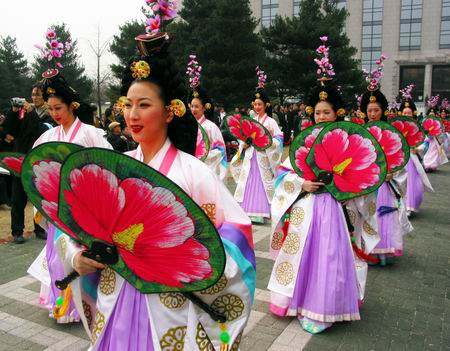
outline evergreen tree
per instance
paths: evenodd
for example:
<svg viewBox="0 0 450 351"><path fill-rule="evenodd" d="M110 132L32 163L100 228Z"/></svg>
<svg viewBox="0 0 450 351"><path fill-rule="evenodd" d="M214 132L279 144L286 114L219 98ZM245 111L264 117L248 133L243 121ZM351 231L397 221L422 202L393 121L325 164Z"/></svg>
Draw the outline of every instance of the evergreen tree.
<svg viewBox="0 0 450 351"><path fill-rule="evenodd" d="M18 51L16 39L10 36L0 38L0 108L3 109L9 107L9 101L11 97L23 97L30 101L31 97L31 92L32 80L30 76L30 69L27 61L22 53Z"/></svg>
<svg viewBox="0 0 450 351"><path fill-rule="evenodd" d="M248 106L257 83L255 67L263 62L263 50L258 36L255 32L257 21L253 18L248 0L184 0L183 8L180 12L181 21L172 23L169 27L169 31L173 34L174 40L172 50L183 72L188 60L188 55L194 52L203 68L202 75L202 84L215 101L227 107L233 107L237 105Z"/></svg>
<svg viewBox="0 0 450 351"><path fill-rule="evenodd" d="M80 58L77 49L77 40L73 40L65 23L52 26L61 42L65 42L70 41L72 45L72 50L66 51L62 58L57 60L63 65L62 73L67 81L81 96L82 100L87 101L91 95L93 88L93 81L86 76L84 67L80 62ZM40 57L36 56L33 65L33 72L36 80L42 80L41 76L44 71L49 68L49 64L47 60ZM47 40L45 36L43 41Z"/></svg>
<svg viewBox="0 0 450 351"><path fill-rule="evenodd" d="M348 15L347 9L338 9L334 0L310 0L301 2L299 15L292 18L276 17L271 27L261 29L261 34L264 48L269 54L266 70L281 100L285 99L289 95L293 95L303 99L307 97L310 89L316 82L316 65L313 60L317 57L315 50L321 43L319 36L328 36L328 44L330 48L330 60L336 72L334 80L336 85L342 86L343 96L346 102L353 103L355 94L361 94L365 88L364 78L359 66L359 61L353 57L358 51L351 46L349 39L345 32L345 21Z"/></svg>
<svg viewBox="0 0 450 351"><path fill-rule="evenodd" d="M113 77L108 89L107 94L111 101L116 101L120 95L120 82L125 68L128 63L130 57L137 53L136 44L134 38L140 34L145 33L145 25L144 21L132 20L119 27L119 34L115 35L110 46L110 50L117 58L119 62L118 64L111 64L111 69Z"/></svg>

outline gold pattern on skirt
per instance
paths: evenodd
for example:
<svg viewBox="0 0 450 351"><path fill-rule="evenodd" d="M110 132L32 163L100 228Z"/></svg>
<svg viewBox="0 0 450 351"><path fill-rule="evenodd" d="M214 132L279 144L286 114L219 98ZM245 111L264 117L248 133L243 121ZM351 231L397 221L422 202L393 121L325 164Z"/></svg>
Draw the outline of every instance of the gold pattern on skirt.
<svg viewBox="0 0 450 351"><path fill-rule="evenodd" d="M305 214L305 212L303 208L301 207L296 207L291 211L290 218L290 223L294 225L300 225L303 221Z"/></svg>
<svg viewBox="0 0 450 351"><path fill-rule="evenodd" d="M109 295L113 293L115 289L116 282L116 278L115 273L112 269L107 266L106 267L106 268L101 271L99 284L101 293L105 295Z"/></svg>
<svg viewBox="0 0 450 351"><path fill-rule="evenodd" d="M368 206L368 212L370 216L371 216L375 215L376 211L376 203L373 201L371 201Z"/></svg>
<svg viewBox="0 0 450 351"><path fill-rule="evenodd" d="M91 306L83 300L82 301L83 312L86 318L89 328L93 327L92 326L93 318L92 313Z"/></svg>
<svg viewBox="0 0 450 351"><path fill-rule="evenodd" d="M266 156L262 156L264 157L261 157L260 161L260 165L264 168L268 168L270 167L270 163L268 157Z"/></svg>
<svg viewBox="0 0 450 351"><path fill-rule="evenodd" d="M295 191L295 187L294 183L290 181L286 181L283 186L285 191L287 192L285 193L291 194Z"/></svg>
<svg viewBox="0 0 450 351"><path fill-rule="evenodd" d="M216 217L216 204L212 203L205 203L207 204L202 204L201 207L212 222L215 223Z"/></svg>
<svg viewBox="0 0 450 351"><path fill-rule="evenodd" d="M284 196L280 196L276 198L277 202L277 206L279 207L283 207L284 203L285 203L285 199Z"/></svg>
<svg viewBox="0 0 450 351"><path fill-rule="evenodd" d="M280 153L274 153L272 156L272 161L274 162L278 162L281 155Z"/></svg>
<svg viewBox="0 0 450 351"><path fill-rule="evenodd" d="M239 296L231 294L227 294L218 297L214 301L211 306L219 312L224 314L227 320L228 321L232 321L236 319L241 316L244 310L244 304L242 300Z"/></svg>
<svg viewBox="0 0 450 351"><path fill-rule="evenodd" d="M299 250L300 246L300 240L298 235L294 233L288 233L284 243L283 242L282 250L286 253L292 255L296 254Z"/></svg>
<svg viewBox="0 0 450 351"><path fill-rule="evenodd" d="M264 170L263 174L263 178L265 182L269 182L272 181L273 177L273 175L271 171L269 170Z"/></svg>
<svg viewBox="0 0 450 351"><path fill-rule="evenodd" d="M66 239L62 236L60 239L61 257L62 255L61 259L65 261L67 249L67 243Z"/></svg>
<svg viewBox="0 0 450 351"><path fill-rule="evenodd" d="M47 256L45 255L42 260L42 268L46 271L48 271L48 263Z"/></svg>
<svg viewBox="0 0 450 351"><path fill-rule="evenodd" d="M282 243L283 233L279 232L276 232L272 234L271 247L272 249L277 251L281 249L282 245Z"/></svg>
<svg viewBox="0 0 450 351"><path fill-rule="evenodd" d="M161 351L184 351L184 345L187 328L186 326L181 326L179 327L171 328L165 333L160 341Z"/></svg>
<svg viewBox="0 0 450 351"><path fill-rule="evenodd" d="M230 350L231 351L238 351L239 349L240 344L243 332L241 332L237 337Z"/></svg>
<svg viewBox="0 0 450 351"><path fill-rule="evenodd" d="M202 294L207 295L213 295L218 293L225 289L226 285L227 285L228 281L225 275L223 274L217 282L217 283L210 287L199 292Z"/></svg>
<svg viewBox="0 0 450 351"><path fill-rule="evenodd" d="M377 235L377 233L371 226L367 221L364 221L363 226L363 230L369 235Z"/></svg>
<svg viewBox="0 0 450 351"><path fill-rule="evenodd" d="M292 264L288 262L282 262L277 266L275 274L277 280L279 284L285 286L289 284L293 281L294 277L293 268Z"/></svg>
<svg viewBox="0 0 450 351"><path fill-rule="evenodd" d="M166 307L170 309L175 309L179 308L183 306L187 300L187 299L183 294L179 293L159 293L159 298L162 304Z"/></svg>
<svg viewBox="0 0 450 351"><path fill-rule="evenodd" d="M350 221L352 225L355 225L356 218L356 214L353 210L347 209Z"/></svg>
<svg viewBox="0 0 450 351"><path fill-rule="evenodd" d="M197 324L196 343L199 349L199 351L215 351L213 344L212 344L207 335L204 329L200 323Z"/></svg>
<svg viewBox="0 0 450 351"><path fill-rule="evenodd" d="M91 338L91 342L93 346L95 344L103 329L105 325L105 320L104 316L101 312L97 310L95 317L95 320L93 328Z"/></svg>

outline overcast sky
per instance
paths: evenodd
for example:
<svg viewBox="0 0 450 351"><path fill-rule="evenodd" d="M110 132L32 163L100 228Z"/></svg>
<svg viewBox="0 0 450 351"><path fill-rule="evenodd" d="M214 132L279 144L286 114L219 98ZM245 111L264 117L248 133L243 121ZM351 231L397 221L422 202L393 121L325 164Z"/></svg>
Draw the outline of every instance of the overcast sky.
<svg viewBox="0 0 450 351"><path fill-rule="evenodd" d="M119 26L132 19L145 19L140 7L145 4L145 0L57 0L0 0L0 37L9 35L16 37L19 50L25 54L28 60L32 62L33 56L39 52L33 44L44 44L44 36L48 27L53 24L63 22L67 24L73 39L78 39L78 51L81 56L81 61L84 65L87 73L91 76L95 75L96 69L96 57L90 48L88 40L95 44L97 40L97 27L101 32L101 42L111 39L118 31ZM115 57L108 52L102 57L104 66L114 62Z"/></svg>

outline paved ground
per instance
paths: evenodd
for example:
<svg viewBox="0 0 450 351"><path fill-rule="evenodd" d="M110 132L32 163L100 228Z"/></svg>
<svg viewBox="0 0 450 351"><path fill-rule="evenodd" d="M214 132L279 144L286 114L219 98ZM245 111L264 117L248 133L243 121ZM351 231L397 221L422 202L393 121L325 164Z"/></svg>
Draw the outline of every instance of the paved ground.
<svg viewBox="0 0 450 351"><path fill-rule="evenodd" d="M241 346L242 351L325 350L450 350L450 195L450 165L429 176L437 193L426 195L421 213L411 220L416 230L405 238L405 256L386 268L370 267L366 300L361 312L362 321L337 324L322 335L312 336L302 331L295 319L279 319L268 313L268 293L266 289L273 262L268 258L269 226L256 226L254 235L257 253L257 293L250 322ZM39 284L25 274L27 268L43 247L43 241L32 238L24 245L19 246L9 243L0 245L0 350L86 350L88 343L80 325L64 326L57 325L47 317L46 311L36 306ZM4 211L0 216L6 216Z"/></svg>

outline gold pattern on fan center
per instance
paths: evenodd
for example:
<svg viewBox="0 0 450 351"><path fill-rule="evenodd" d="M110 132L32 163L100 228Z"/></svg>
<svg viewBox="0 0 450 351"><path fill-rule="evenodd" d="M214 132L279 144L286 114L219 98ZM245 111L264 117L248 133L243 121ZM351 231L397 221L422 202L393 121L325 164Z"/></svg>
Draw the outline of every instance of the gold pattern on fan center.
<svg viewBox="0 0 450 351"><path fill-rule="evenodd" d="M275 274L277 280L280 285L286 286L291 283L294 279L294 270L292 264L288 262L283 262L278 265L276 269Z"/></svg>
<svg viewBox="0 0 450 351"><path fill-rule="evenodd" d="M295 225L299 225L303 222L305 214L305 212L303 208L301 207L295 207L291 212L290 216L290 220L291 224Z"/></svg>
<svg viewBox="0 0 450 351"><path fill-rule="evenodd" d="M107 266L106 267L106 268L101 271L99 284L101 293L105 295L109 295L113 293L115 289L116 281L116 277L115 273L112 269Z"/></svg>

